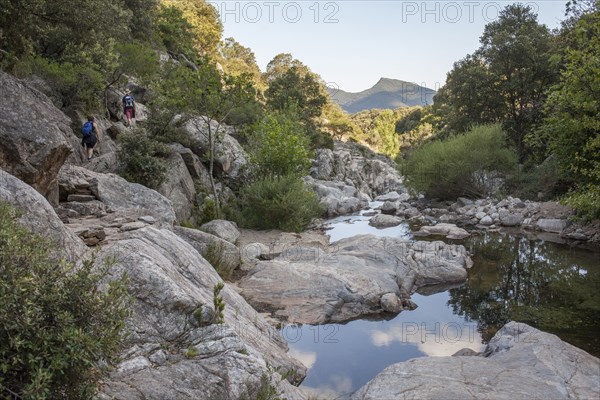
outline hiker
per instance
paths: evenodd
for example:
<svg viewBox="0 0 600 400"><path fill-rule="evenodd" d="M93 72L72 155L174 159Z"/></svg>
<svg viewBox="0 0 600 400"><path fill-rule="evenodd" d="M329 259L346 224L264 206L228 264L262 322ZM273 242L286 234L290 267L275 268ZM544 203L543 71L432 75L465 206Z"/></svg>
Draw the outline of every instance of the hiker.
<svg viewBox="0 0 600 400"><path fill-rule="evenodd" d="M122 100L124 111L123 111L127 119L128 126L131 126L131 122L132 118L135 118L136 110L135 100L131 94L131 92L128 88L125 93L126 93Z"/></svg>
<svg viewBox="0 0 600 400"><path fill-rule="evenodd" d="M93 116L88 116L88 120L84 124L82 128L82 132L83 136L81 144L86 149L86 153L88 161L92 158L93 154L93 150L95 146L100 139L99 136L100 131L97 125Z"/></svg>

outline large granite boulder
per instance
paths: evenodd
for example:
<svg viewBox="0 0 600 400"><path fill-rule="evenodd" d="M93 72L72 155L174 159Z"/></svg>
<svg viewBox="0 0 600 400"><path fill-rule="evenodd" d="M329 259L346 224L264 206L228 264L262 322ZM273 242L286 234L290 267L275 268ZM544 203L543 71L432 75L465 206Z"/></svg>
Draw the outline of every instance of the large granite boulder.
<svg viewBox="0 0 600 400"><path fill-rule="evenodd" d="M235 244L240 235L240 231L239 231L236 223L231 221L223 220L213 220L206 223L201 226L200 230L211 234L227 241L233 244Z"/></svg>
<svg viewBox="0 0 600 400"><path fill-rule="evenodd" d="M142 185L135 183L131 183L114 174L107 174L97 173L78 166L66 165L59 172L59 188L61 193L76 193L79 188L89 188L90 192L111 211L126 211L130 214L135 213L138 217L150 215L162 223L171 226L175 220L175 214L171 202L159 193Z"/></svg>
<svg viewBox="0 0 600 400"><path fill-rule="evenodd" d="M287 345L277 330L273 328L227 284L218 295L225 303L223 323L214 320L213 289L222 279L193 247L170 230L147 227L127 233L121 240L102 247L97 260L110 259L115 260L110 272L112 276L119 276L124 272L128 273L130 292L135 299L133 316L127 324L131 332L121 362L103 382L100 399L226 399L255 398L255 394L263 384L261 377L272 376L273 386L282 392L282 396L293 399L304 397L299 391L281 378L275 370L301 381L307 369L286 353Z"/></svg>
<svg viewBox="0 0 600 400"><path fill-rule="evenodd" d="M30 186L5 171L0 170L0 200L8 203L22 211L22 215L19 220L20 223L32 232L53 241L58 244L59 248L63 251L61 255L66 257L72 261L78 261L85 255L87 248L81 240L64 226L52 207L44 197Z"/></svg>
<svg viewBox="0 0 600 400"><path fill-rule="evenodd" d="M170 157L166 160L167 167L165 179L157 191L171 201L176 217L176 221L180 223L185 221L189 221L192 216L192 212L194 205L196 193L194 182L182 157L178 152L173 152Z"/></svg>
<svg viewBox="0 0 600 400"><path fill-rule="evenodd" d="M388 158L374 153L365 147L355 143L349 143L335 142L333 151L326 149L318 149L311 171L311 176L318 180L328 180L338 182L344 182L353 186L361 192L366 194L372 198L384 194L395 191L399 193L407 193L406 189L403 183L403 179L396 169L394 163Z"/></svg>
<svg viewBox="0 0 600 400"><path fill-rule="evenodd" d="M225 176L234 179L241 178L248 163L248 156L237 140L230 135L232 128L224 125L217 126L216 122L212 121L210 127L213 134L219 127L218 138L215 142L215 170L216 174ZM191 137L194 143L193 150L195 154L208 154L210 150L209 141L208 124L200 117L196 117L187 122L183 128Z"/></svg>
<svg viewBox="0 0 600 400"><path fill-rule="evenodd" d="M241 293L256 309L272 312L273 316L293 322L314 324L345 321L363 316L383 313L381 298L391 292L406 302L410 293L423 286L463 282L467 276L466 270L472 263L464 247L436 242L408 242L395 238L379 237L372 235L360 235L334 242L326 252L317 247L299 247L288 250L270 261L261 261L244 277L237 283ZM387 304L387 295L382 304Z"/></svg>
<svg viewBox="0 0 600 400"><path fill-rule="evenodd" d="M600 361L586 352L560 340L557 336L543 332L522 323L508 322L494 337L487 346L484 357L474 356L428 357L418 358L389 366L350 397L354 400L387 399L498 399L600 399Z"/></svg>
<svg viewBox="0 0 600 400"><path fill-rule="evenodd" d="M316 180L310 177L306 177L304 181L315 190L320 201L326 207L326 215L330 217L352 213L368 207L369 197L359 191L353 186L341 182L325 181Z"/></svg>
<svg viewBox="0 0 600 400"><path fill-rule="evenodd" d="M470 235L465 229L457 227L455 224L445 223L441 223L431 226L422 226L419 231L415 232L414 236L429 236L431 235L444 236L448 239L463 239L470 236Z"/></svg>
<svg viewBox="0 0 600 400"><path fill-rule="evenodd" d="M73 134L69 126L70 121L66 115L54 106L47 96L10 75L0 71L0 139L0 167L33 187L44 196L55 202L56 184L56 177L65 160L72 151L68 140Z"/></svg>

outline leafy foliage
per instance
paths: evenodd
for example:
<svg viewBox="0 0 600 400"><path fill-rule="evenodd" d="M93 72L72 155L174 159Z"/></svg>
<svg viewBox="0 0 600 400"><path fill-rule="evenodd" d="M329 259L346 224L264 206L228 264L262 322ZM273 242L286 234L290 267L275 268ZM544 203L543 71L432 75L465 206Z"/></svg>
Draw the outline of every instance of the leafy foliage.
<svg viewBox="0 0 600 400"><path fill-rule="evenodd" d="M546 90L555 78L551 61L552 50L551 43L551 35L547 27L538 23L536 14L527 6L515 4L508 6L500 12L499 18L486 26L480 40L481 46L475 53L456 63L448 75L446 84L435 98L435 108L445 122L445 128L455 132L463 132L473 124L501 122L507 134L507 138L517 151L522 161L529 155L530 150L526 145L525 136L540 120Z"/></svg>
<svg viewBox="0 0 600 400"><path fill-rule="evenodd" d="M165 159L172 151L165 145L157 141L143 132L138 131L130 135L123 135L120 140L118 154L121 165L121 176L131 182L135 182L154 189L158 188L164 180L166 171L166 164Z"/></svg>
<svg viewBox="0 0 600 400"><path fill-rule="evenodd" d="M301 179L292 175L283 176L267 177L259 179L242 189L239 200L241 213L241 218L238 222L243 226L260 229L280 229L286 231L300 232L305 229L312 219L321 216L324 210L318 200L315 192L307 187Z"/></svg>
<svg viewBox="0 0 600 400"><path fill-rule="evenodd" d="M274 113L265 115L263 119L254 125L249 140L249 151L252 162L257 166L257 172L259 176L276 176L291 175L302 176L308 173L311 163L311 155L309 139L303 126L293 114L287 113Z"/></svg>
<svg viewBox="0 0 600 400"><path fill-rule="evenodd" d="M436 141L427 143L415 150L403 164L401 169L407 178L407 183L414 189L430 197L444 199L454 199L460 196L483 196L489 193L492 182L516 171L516 160L513 152L506 147L504 135L499 125L486 125L476 127L464 134L442 141Z"/></svg>
<svg viewBox="0 0 600 400"><path fill-rule="evenodd" d="M32 399L72 399L91 398L96 390L96 384L101 372L96 363L100 360L115 361L123 338L124 319L128 316L127 307L128 301L125 276L104 285L106 289L100 290L98 285L106 280L109 264L95 268L93 260L86 260L80 266L57 258L53 255L59 247L41 237L31 234L17 223L18 213L11 207L2 203L0 209L0 340L0 387L5 387L25 398Z"/></svg>

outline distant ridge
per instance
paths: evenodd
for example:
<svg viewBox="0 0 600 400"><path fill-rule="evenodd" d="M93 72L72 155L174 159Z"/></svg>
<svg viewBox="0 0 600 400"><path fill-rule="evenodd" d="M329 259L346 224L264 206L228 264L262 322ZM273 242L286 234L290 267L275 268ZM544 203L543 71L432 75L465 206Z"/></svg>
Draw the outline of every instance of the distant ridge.
<svg viewBox="0 0 600 400"><path fill-rule="evenodd" d="M356 113L364 110L375 109L394 109L402 107L417 106L424 106L433 103L433 97L437 91L416 84L400 80L385 78L381 78L372 88L356 93L352 93L329 87L328 89L332 100L340 105L343 109L349 113Z"/></svg>

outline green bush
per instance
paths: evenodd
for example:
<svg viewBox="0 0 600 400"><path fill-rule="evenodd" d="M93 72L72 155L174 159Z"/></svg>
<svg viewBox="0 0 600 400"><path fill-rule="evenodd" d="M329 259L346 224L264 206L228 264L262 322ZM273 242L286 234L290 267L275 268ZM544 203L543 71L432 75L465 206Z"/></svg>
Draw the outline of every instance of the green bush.
<svg viewBox="0 0 600 400"><path fill-rule="evenodd" d="M127 135L123 135L120 139L118 154L121 166L121 170L120 175L129 181L139 183L150 188L156 189L161 185L164 180L166 172L166 163L164 158L171 154L170 148L138 130L132 134Z"/></svg>
<svg viewBox="0 0 600 400"><path fill-rule="evenodd" d="M406 161L402 162L401 169L406 178L408 185L413 189L431 198L454 199L459 196L465 196L478 197L488 195L492 187L491 180L501 179L516 171L517 164L516 155L506 147L504 135L499 125L481 125L473 128L465 133L443 141L428 142L415 150Z"/></svg>
<svg viewBox="0 0 600 400"><path fill-rule="evenodd" d="M240 210L240 225L260 229L278 229L297 232L304 230L311 220L322 215L324 210L313 190L306 187L301 178L291 175L276 177L266 177L256 181L242 189L239 200Z"/></svg>
<svg viewBox="0 0 600 400"><path fill-rule="evenodd" d="M8 396L3 387L25 399L76 399L91 398L96 390L96 383L102 373L96 363L100 360L114 362L123 339L124 321L128 314L128 301L125 276L108 284L104 292L97 287L105 279L109 265L98 268L93 267L93 260L88 260L77 266L54 256L57 246L41 237L31 234L17 223L18 212L6 204L0 204L0 397Z"/></svg>
<svg viewBox="0 0 600 400"><path fill-rule="evenodd" d="M310 144L304 128L300 122L292 116L283 113L273 114L267 115L253 127L253 131L249 139L249 151L252 162L258 167L257 173L261 176L280 176L293 174L299 176L307 174L311 164L311 152L309 148Z"/></svg>
<svg viewBox="0 0 600 400"><path fill-rule="evenodd" d="M60 108L75 107L83 109L91 112L100 109L103 97L104 79L103 74L92 66L83 64L76 64L69 62L58 62L52 61L39 57L35 57L22 62L18 67L17 75L20 77L25 77L33 74L43 79L48 85L52 91L51 96L54 103Z"/></svg>
<svg viewBox="0 0 600 400"><path fill-rule="evenodd" d="M575 210L577 219L587 222L600 218L600 185L589 184L589 185L574 190L561 199L561 203L565 204L571 207Z"/></svg>

